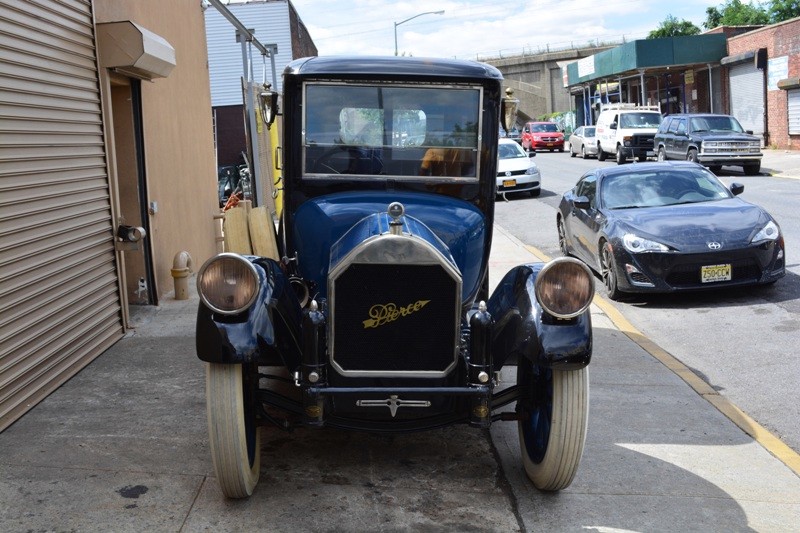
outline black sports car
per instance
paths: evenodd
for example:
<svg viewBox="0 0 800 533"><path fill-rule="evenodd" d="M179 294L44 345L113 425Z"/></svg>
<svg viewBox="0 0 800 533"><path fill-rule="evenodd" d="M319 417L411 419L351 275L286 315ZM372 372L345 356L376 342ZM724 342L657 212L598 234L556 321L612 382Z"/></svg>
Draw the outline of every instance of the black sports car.
<svg viewBox="0 0 800 533"><path fill-rule="evenodd" d="M734 183L727 189L712 172L697 164L686 162L659 162L591 170L582 176L574 188L563 194L557 217L559 244L563 254L576 256L601 275L610 298L619 299L625 292L665 292L772 283L785 275L784 239L778 224L764 209L736 197L745 189L743 185Z"/></svg>

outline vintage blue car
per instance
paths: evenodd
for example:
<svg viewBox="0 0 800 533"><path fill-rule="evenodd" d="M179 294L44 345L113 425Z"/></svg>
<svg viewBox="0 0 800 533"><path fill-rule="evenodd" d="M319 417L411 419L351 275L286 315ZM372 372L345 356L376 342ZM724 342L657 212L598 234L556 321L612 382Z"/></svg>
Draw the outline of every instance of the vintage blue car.
<svg viewBox="0 0 800 533"><path fill-rule="evenodd" d="M461 423L484 429L498 419L518 422L523 467L537 488L554 492L571 484L583 452L588 416L588 367L593 347L589 308L595 288L588 267L571 258L518 266L508 272L490 296L488 267L492 238L500 118L512 125L516 113L513 99L503 97L501 72L488 65L469 61L412 58L320 57L293 61L285 70L282 96L284 205L276 237L280 259L224 253L207 261L198 273L197 355L207 364L207 398L210 444L216 475L227 498L250 496L260 474L260 426L284 430L297 426L330 427L379 432L411 432ZM498 375L505 365L516 365L517 384L500 388Z"/></svg>

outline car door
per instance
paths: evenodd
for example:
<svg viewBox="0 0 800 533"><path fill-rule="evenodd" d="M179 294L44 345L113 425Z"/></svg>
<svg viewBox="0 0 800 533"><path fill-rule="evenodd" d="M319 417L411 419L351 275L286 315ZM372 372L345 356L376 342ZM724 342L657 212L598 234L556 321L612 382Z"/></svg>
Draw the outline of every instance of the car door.
<svg viewBox="0 0 800 533"><path fill-rule="evenodd" d="M594 219L598 213L596 202L596 191L597 177L593 172L583 176L574 189L570 204L570 209L565 218L565 231L576 255L589 265L596 265L596 260L593 250L596 250L596 243L592 243L595 224ZM574 199L584 197L589 200L589 208L580 208L574 205Z"/></svg>
<svg viewBox="0 0 800 533"><path fill-rule="evenodd" d="M681 160L685 159L688 146L688 137L686 127L686 118L680 118L675 120L675 133L673 136L673 143L671 148L670 159L676 159Z"/></svg>

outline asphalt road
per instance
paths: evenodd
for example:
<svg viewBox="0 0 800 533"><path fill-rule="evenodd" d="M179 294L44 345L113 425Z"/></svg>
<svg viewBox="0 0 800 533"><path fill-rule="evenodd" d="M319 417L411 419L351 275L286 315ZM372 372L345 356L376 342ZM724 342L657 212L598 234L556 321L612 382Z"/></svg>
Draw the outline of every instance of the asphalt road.
<svg viewBox="0 0 800 533"><path fill-rule="evenodd" d="M637 329L690 368L705 381L796 451L800 450L800 403L796 392L800 378L800 271L800 180L762 176L748 177L734 167L725 167L719 176L727 185L736 180L746 186L741 198L765 207L778 221L785 235L787 254L787 275L772 286L688 294L643 296L624 303L611 302ZM617 165L614 161L599 162L595 159L570 158L568 152L539 152L535 159L543 174L543 189L540 197L535 199L519 196L497 204L496 222L524 243L534 246L551 257L559 256L555 219L557 207L562 193L571 188L583 173L596 166ZM597 292L604 295L602 284L598 279Z"/></svg>

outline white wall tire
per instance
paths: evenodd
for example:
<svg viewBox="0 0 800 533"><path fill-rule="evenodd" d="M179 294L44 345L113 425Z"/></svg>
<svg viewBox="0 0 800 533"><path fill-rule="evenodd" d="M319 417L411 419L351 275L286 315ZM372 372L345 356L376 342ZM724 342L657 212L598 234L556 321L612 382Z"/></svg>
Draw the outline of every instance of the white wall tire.
<svg viewBox="0 0 800 533"><path fill-rule="evenodd" d="M254 409L249 387L245 391L245 385L258 370L255 366L236 364L216 364L212 363L207 365L206 378L206 398L210 448L216 476L223 494L229 498L244 498L251 495L258 481L260 470L260 431L256 424Z"/></svg>
<svg viewBox="0 0 800 533"><path fill-rule="evenodd" d="M533 401L540 406L525 419L518 422L521 456L526 474L536 488L545 491L560 491L571 484L577 471L584 448L588 424L589 392L588 367L572 371L540 369L546 371L541 377L533 376L532 364L522 362L518 368L518 383L538 389L544 394L533 394L541 400L549 397L551 406L544 406L542 401ZM549 420L542 419L549 412Z"/></svg>

